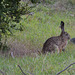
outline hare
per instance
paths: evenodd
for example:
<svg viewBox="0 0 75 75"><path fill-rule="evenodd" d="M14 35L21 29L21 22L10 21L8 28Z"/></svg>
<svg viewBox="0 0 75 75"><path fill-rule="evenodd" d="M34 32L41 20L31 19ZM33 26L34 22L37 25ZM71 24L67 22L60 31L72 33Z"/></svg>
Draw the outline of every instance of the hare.
<svg viewBox="0 0 75 75"><path fill-rule="evenodd" d="M55 52L57 48L57 52L60 53L62 51L64 51L64 49L66 46L68 42L69 39L70 41L70 35L66 32L64 30L64 23L65 22L61 21L61 25L60 26L61 30L61 34L59 36L55 36L48 39L46 41L43 45L42 53L50 52L51 53L55 53Z"/></svg>

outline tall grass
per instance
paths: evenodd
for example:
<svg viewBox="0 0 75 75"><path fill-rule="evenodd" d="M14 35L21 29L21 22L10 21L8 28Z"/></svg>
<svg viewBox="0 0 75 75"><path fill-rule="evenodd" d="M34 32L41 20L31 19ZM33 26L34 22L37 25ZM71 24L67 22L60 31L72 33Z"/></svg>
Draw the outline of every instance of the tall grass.
<svg viewBox="0 0 75 75"><path fill-rule="evenodd" d="M21 41L23 41L24 44L26 41L26 45L28 40L28 43L31 42L29 43L33 45L31 47L39 48L37 47L41 48L46 39L47 39L52 36L56 36L60 34L61 32L60 28L59 28L61 20L62 21L66 22L65 23L65 31L66 31L72 36L70 37L74 37L75 33L72 33L75 31L73 29L75 28L74 24L74 20L75 18L69 15L73 12L66 12L68 13L64 12L52 12L50 9L50 8L42 7L44 6L39 5L36 9L33 16L29 16L25 21L26 16L22 16L23 18L24 19L20 22L24 25L24 29L25 28L23 32L20 33L20 32L15 33L16 34L16 38ZM37 10L40 8L39 7L41 7L40 10L41 11ZM18 35L17 33L18 33L20 34Z"/></svg>

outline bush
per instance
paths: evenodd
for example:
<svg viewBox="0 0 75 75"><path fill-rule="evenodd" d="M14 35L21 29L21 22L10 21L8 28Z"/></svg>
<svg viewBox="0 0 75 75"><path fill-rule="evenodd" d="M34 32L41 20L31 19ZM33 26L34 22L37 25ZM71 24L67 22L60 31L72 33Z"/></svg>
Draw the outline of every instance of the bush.
<svg viewBox="0 0 75 75"><path fill-rule="evenodd" d="M40 2L40 0L31 0L32 3L36 3Z"/></svg>
<svg viewBox="0 0 75 75"><path fill-rule="evenodd" d="M2 43L1 40L3 35L5 36L5 39L7 39L7 37L8 35L12 35L14 32L12 32L14 28L15 30L20 30L20 31L23 31L23 28L22 26L21 23L19 23L21 19L21 15L24 15L29 12L29 11L32 8L28 6L28 3L23 4L21 3L21 0L13 0L13 1L12 0L0 0L0 42ZM4 46L4 49L6 49L6 46ZM0 46L2 46L2 44L0 44ZM5 45L6 43L4 43ZM5 42L6 42L6 41Z"/></svg>
<svg viewBox="0 0 75 75"><path fill-rule="evenodd" d="M75 0L69 0L71 4L72 2L73 6L75 4Z"/></svg>

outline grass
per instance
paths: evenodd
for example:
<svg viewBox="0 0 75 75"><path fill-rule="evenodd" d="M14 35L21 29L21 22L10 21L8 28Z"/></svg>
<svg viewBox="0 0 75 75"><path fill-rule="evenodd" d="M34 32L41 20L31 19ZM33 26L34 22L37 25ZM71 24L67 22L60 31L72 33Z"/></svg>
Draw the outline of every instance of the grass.
<svg viewBox="0 0 75 75"><path fill-rule="evenodd" d="M20 65L24 72L28 75L31 75L28 73L33 73L35 75L56 75L56 73L62 70L70 64L74 62L75 60L75 53L73 50L72 53L69 51L66 52L61 54L55 54L49 55L51 54L38 56L35 58L36 57L31 58L33 57L30 57L26 56L28 57L17 58L11 59L13 58L4 58L4 57L0 59L1 62L0 63L1 67L0 65L0 69L6 73L6 75L22 75L21 71L20 70L17 65ZM67 69L66 71L65 71L60 75L67 75L65 74L70 75L71 72L71 74L71 75L74 74L75 74L75 71L73 70L71 71L71 69L69 73ZM69 68L75 68L75 65L74 65Z"/></svg>
<svg viewBox="0 0 75 75"><path fill-rule="evenodd" d="M41 5L39 5L31 11L35 12L34 13L34 15L30 16L25 20L25 19L27 15L23 16L22 15L23 19L22 21L21 19L21 22L24 27L24 31L22 32L16 31L18 32L14 31L14 35L16 35L11 39L13 40L9 39L8 42L8 43L13 41L17 40L23 44L25 44L28 49L31 50L39 50L41 51L43 43L50 37L53 36L59 35L61 31L59 27L60 23L60 21L64 21L65 23L65 31L66 31L70 34L71 38L75 36L75 17L69 15L74 13L70 11L62 12L64 11L60 12L62 11L59 12L52 10L48 7L48 8ZM61 53L62 54L57 54L57 51L55 54L39 55L38 55L35 57L30 56L16 57L14 59L9 56L9 57L0 56L0 70L2 70L5 74L6 75L22 75L21 71L17 65L20 65L24 72L28 75L30 75L30 73L34 74L35 75L57 75L55 74L62 70L70 64L74 62L75 62L75 45L71 43L69 43L66 48L66 51ZM75 65L74 65L72 66L71 66L69 70L67 70L60 74L61 75L75 75L75 70L70 70L75 68Z"/></svg>
<svg viewBox="0 0 75 75"><path fill-rule="evenodd" d="M39 11L34 14L33 16L29 16L27 20L24 20L21 21L22 23L25 27L25 31L21 32L22 33L18 32L20 34L18 35L16 34L17 35L16 38L21 41L23 40L24 43L28 41L33 45L31 46L36 45L33 47L37 46L35 47L40 47L40 49L42 45L45 41L47 39L52 36L55 36L60 34L61 32L60 28L59 28L61 20L62 21L66 22L65 23L65 31L66 31L72 36L70 37L74 37L75 33L71 33L75 30L72 29L75 28L74 24L74 20L75 18L68 15L70 14L69 11L67 15L66 12L58 12L60 13L57 12L53 13L55 12L52 13L51 11L52 15L46 14L51 12L46 11L44 12L43 13L44 7L43 10L39 12ZM24 19L25 19L26 16L23 16ZM21 35L21 37L19 36L20 35Z"/></svg>

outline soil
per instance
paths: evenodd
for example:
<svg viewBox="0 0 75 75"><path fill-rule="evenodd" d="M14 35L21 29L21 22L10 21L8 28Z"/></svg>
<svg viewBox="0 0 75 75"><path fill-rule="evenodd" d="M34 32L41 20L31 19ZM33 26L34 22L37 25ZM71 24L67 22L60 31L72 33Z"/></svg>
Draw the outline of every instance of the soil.
<svg viewBox="0 0 75 75"><path fill-rule="evenodd" d="M36 57L38 53L38 51L33 49L33 50L28 49L30 48L26 48L25 44L21 44L23 43L17 41L16 39L15 41L14 41L11 43L9 43L10 49L8 53L11 54L13 51L13 56L16 57L31 56L32 56Z"/></svg>

